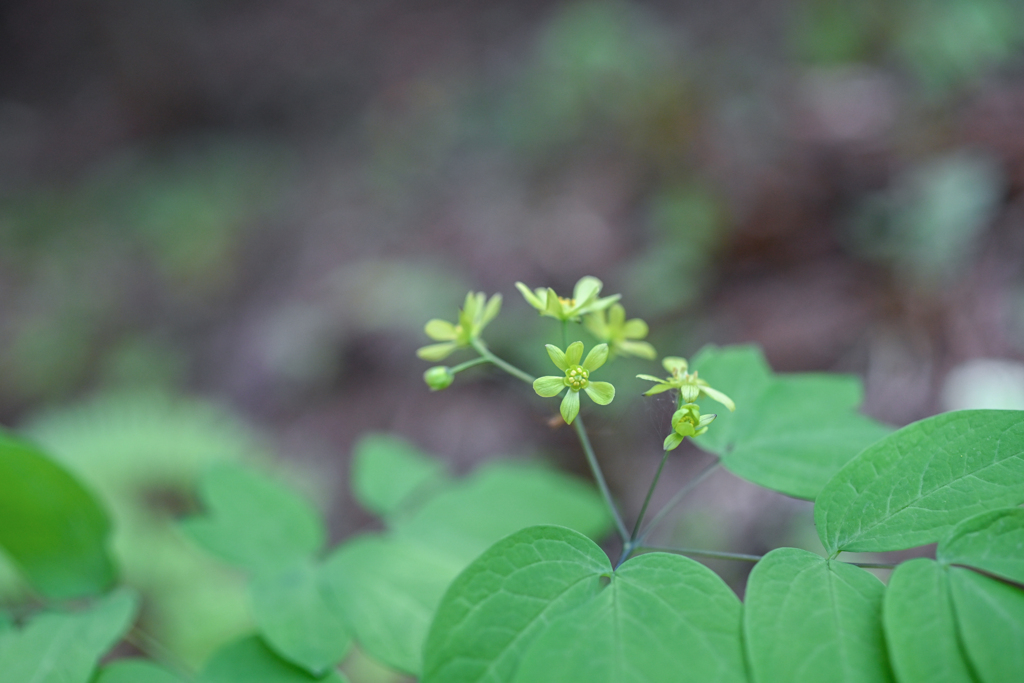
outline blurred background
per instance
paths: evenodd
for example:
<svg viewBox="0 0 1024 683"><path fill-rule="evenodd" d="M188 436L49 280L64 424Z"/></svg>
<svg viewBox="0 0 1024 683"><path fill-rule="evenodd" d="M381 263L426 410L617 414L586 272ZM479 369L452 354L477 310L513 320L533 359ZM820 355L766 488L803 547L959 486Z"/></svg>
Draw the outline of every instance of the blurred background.
<svg viewBox="0 0 1024 683"><path fill-rule="evenodd" d="M659 354L692 356L705 343L757 342L777 371L839 371L865 379L865 412L897 426L950 408L1024 408L1024 10L1016 0L789 0L517 2L268 0L9 0L0 7L0 423L32 435L103 495L118 522L117 546L127 580L149 592L146 619L171 647L193 662L249 626L242 580L179 538L172 521L189 510L195 475L216 458L272 462L322 505L336 541L376 524L347 494L350 446L368 431L395 431L464 473L489 458L541 455L585 478L586 466L571 431L548 426L558 406L496 371L474 367L443 392L431 394L422 382L423 323L432 316L451 320L468 289L505 295L503 314L486 331L492 349L537 375L550 371L541 344L558 340L558 328L527 305L512 286L516 280L565 292L586 273L605 280L605 294L621 292L628 314L648 320ZM816 547L809 504L784 498L719 472L664 531L661 541L758 554L781 544ZM660 370L653 362L623 358L607 371L621 398L588 420L597 451L628 516L635 516L660 454L672 404L638 396L647 386L631 375ZM710 458L687 444L671 459L656 505ZM0 567L0 595L15 601L23 588ZM748 567L713 565L740 589Z"/></svg>

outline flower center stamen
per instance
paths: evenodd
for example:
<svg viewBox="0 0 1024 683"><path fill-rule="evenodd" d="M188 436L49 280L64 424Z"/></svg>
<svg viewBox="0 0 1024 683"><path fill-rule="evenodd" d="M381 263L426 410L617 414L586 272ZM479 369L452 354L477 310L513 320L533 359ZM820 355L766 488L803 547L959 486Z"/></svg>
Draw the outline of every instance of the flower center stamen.
<svg viewBox="0 0 1024 683"><path fill-rule="evenodd" d="M579 365L569 368L566 372L566 376L564 380L564 384L574 391L578 391L585 388L589 385L589 371Z"/></svg>

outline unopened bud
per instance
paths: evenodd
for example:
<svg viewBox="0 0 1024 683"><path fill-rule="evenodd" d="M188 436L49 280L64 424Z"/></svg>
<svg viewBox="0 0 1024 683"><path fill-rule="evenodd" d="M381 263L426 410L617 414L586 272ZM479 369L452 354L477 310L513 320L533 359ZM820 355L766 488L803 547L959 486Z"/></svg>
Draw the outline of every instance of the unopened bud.
<svg viewBox="0 0 1024 683"><path fill-rule="evenodd" d="M453 383L454 379L454 374L450 368L446 366L435 366L428 369L424 374L424 380L431 390L435 391L445 389Z"/></svg>

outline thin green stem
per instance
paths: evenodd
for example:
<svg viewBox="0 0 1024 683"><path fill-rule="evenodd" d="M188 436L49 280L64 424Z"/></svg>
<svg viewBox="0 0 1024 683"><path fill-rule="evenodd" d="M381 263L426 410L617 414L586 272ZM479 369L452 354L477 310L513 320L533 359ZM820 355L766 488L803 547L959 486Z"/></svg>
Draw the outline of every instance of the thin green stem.
<svg viewBox="0 0 1024 683"><path fill-rule="evenodd" d="M639 549L647 551L653 551L666 552L683 555L716 559L752 562L759 562L765 555L757 555L688 548L649 546L643 545ZM898 565L891 563L846 562L849 564L863 568L886 569L893 569Z"/></svg>
<svg viewBox="0 0 1024 683"><path fill-rule="evenodd" d="M472 344L473 348L485 359L510 374L527 383L532 385L535 380L531 375L496 356L488 349L480 339L473 339Z"/></svg>
<svg viewBox="0 0 1024 683"><path fill-rule="evenodd" d="M630 537L631 542L636 540L651 499L661 475L670 452L665 450L655 475L650 485L641 509Z"/></svg>
<svg viewBox="0 0 1024 683"><path fill-rule="evenodd" d="M493 361L481 355L480 357L467 361L450 368L452 373L456 373L474 366Z"/></svg>
<svg viewBox="0 0 1024 683"><path fill-rule="evenodd" d="M573 423L575 430L583 448L592 473L611 513L618 531L623 541L627 542L630 537L622 518L614 502L591 444L581 416L577 416Z"/></svg>
<svg viewBox="0 0 1024 683"><path fill-rule="evenodd" d="M608 507L613 517L618 531L623 541L629 540L629 534L614 502L586 431L581 417L577 416L573 424L586 456L589 466ZM472 342L473 347L485 359L514 376L532 385L535 379L527 373L501 359L490 352L481 340L477 339Z"/></svg>
<svg viewBox="0 0 1024 683"><path fill-rule="evenodd" d="M655 516L648 525L635 540L634 547L640 547L650 534L665 517L691 492L701 483L715 472L720 465L720 461L716 458L716 460L703 469L699 474L684 485L673 497Z"/></svg>

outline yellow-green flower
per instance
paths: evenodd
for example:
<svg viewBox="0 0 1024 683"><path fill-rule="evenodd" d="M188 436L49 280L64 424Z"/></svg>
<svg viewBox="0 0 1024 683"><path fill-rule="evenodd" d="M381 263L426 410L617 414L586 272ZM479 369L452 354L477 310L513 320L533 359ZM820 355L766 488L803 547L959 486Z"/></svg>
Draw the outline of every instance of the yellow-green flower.
<svg viewBox="0 0 1024 683"><path fill-rule="evenodd" d="M579 393L582 389L596 404L607 405L614 399L615 387L607 382L595 382L590 380L591 373L603 365L609 356L608 344L599 344L591 350L581 365L580 361L584 348L583 342L575 341L564 351L553 345L546 345L547 352L555 366L564 372L564 376L544 376L535 380L533 386L537 394L543 397L552 397L558 395L565 388L566 392L560 406L561 415L567 424L571 424L578 414L580 404Z"/></svg>
<svg viewBox="0 0 1024 683"><path fill-rule="evenodd" d="M584 322L589 331L598 339L609 344L611 356L620 355L629 355L653 360L657 356L656 351L650 343L641 340L648 335L648 324L640 318L626 320L624 307L616 302L607 310L597 310L587 315Z"/></svg>
<svg viewBox="0 0 1024 683"><path fill-rule="evenodd" d="M575 320L586 314L605 309L620 298L620 294L599 298L603 283L597 277L586 276L577 281L571 298L560 297L550 288L539 288L532 290L521 282L515 282L516 286L529 304L539 311L541 315L553 317L559 320Z"/></svg>
<svg viewBox="0 0 1024 683"><path fill-rule="evenodd" d="M440 343L428 345L417 349L417 355L422 359L434 362L442 360L458 348L468 347L481 333L486 325L498 315L502 300L501 294L495 294L488 300L483 292L468 292L464 306L459 312L457 324L439 319L432 319L426 323L425 332L432 339Z"/></svg>
<svg viewBox="0 0 1024 683"><path fill-rule="evenodd" d="M718 415L710 414L701 416L699 408L695 403L686 403L673 414L671 422L673 431L665 438L663 448L667 451L677 448L687 436L694 438L707 432L709 425Z"/></svg>
<svg viewBox="0 0 1024 683"><path fill-rule="evenodd" d="M666 378L659 378L644 374L636 375L640 379L656 382L655 386L643 394L648 396L673 389L678 389L680 393L680 405L693 403L702 394L722 404L731 411L735 411L735 404L726 394L714 389L704 380L699 378L697 372L687 373L688 365L685 359L678 357L665 357L663 361L663 367L672 374Z"/></svg>

